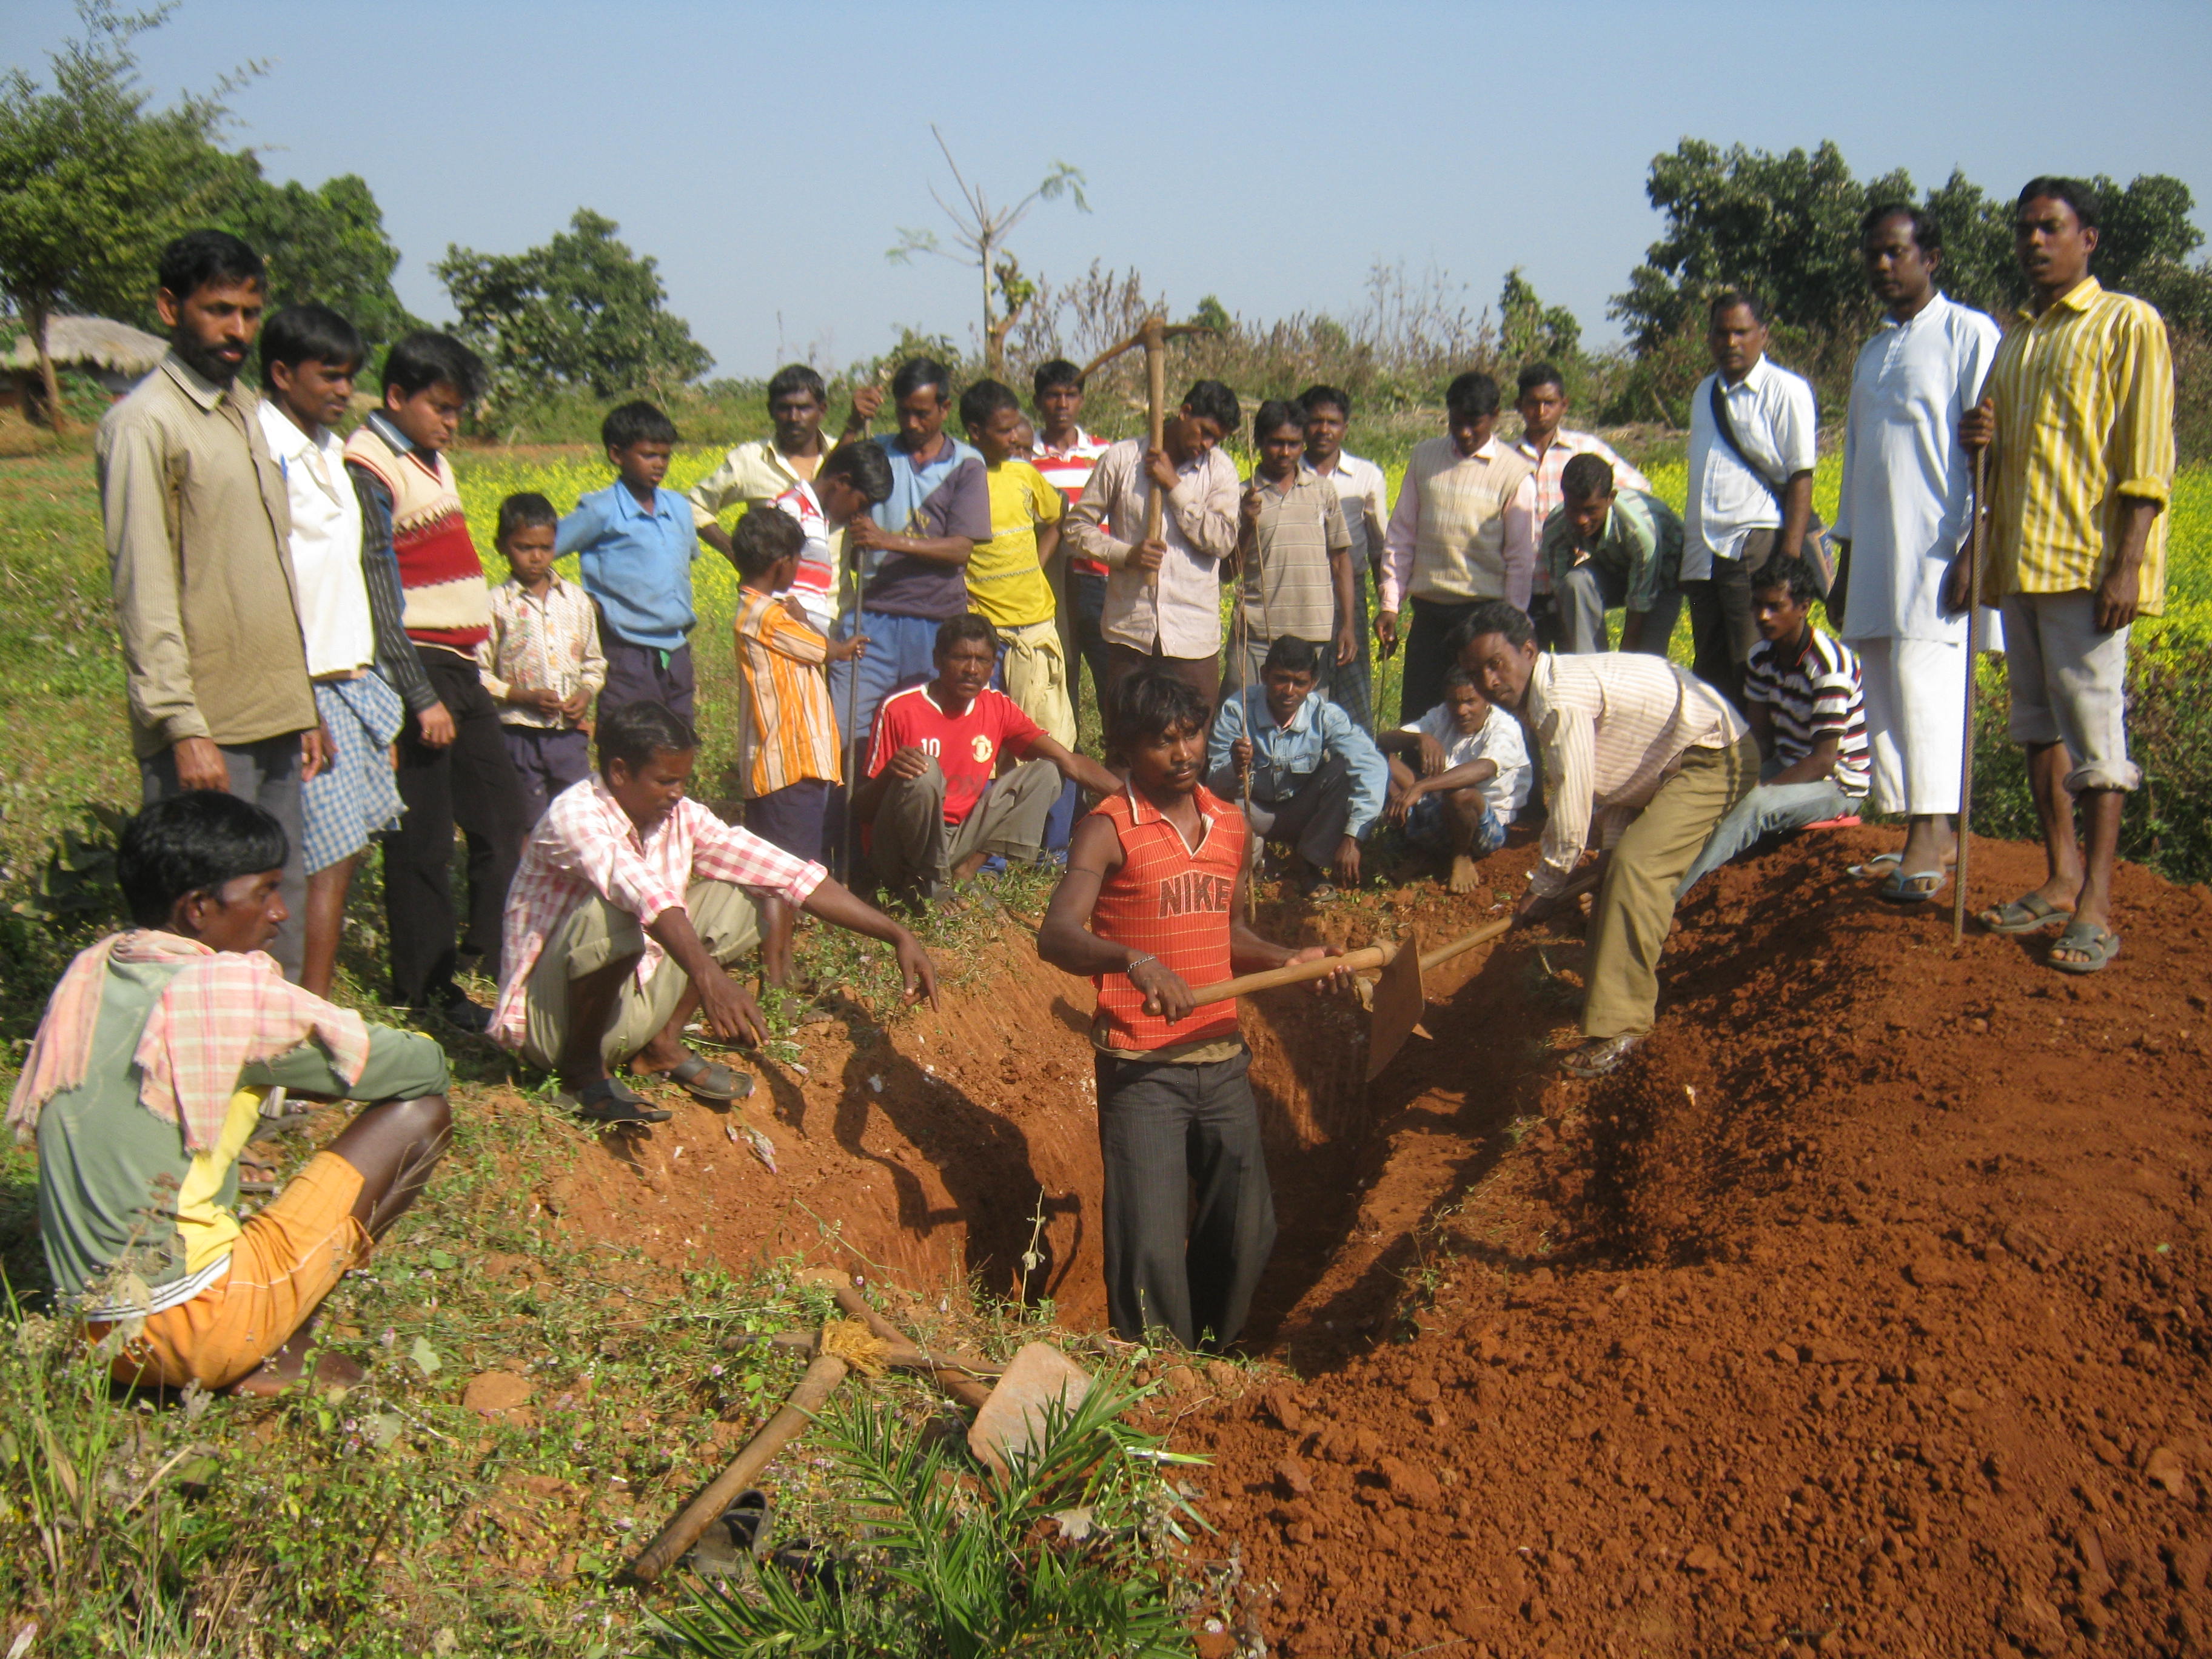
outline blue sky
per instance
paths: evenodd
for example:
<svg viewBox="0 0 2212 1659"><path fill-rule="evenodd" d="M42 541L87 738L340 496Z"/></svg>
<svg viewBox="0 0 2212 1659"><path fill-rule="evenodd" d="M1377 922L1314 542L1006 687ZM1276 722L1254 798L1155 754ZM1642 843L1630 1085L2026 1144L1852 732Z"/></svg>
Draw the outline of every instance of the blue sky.
<svg viewBox="0 0 2212 1659"><path fill-rule="evenodd" d="M142 46L146 78L159 91L204 87L249 58L269 70L235 95L236 141L259 148L276 178L363 174L402 249L401 295L425 316L450 314L429 269L450 243L511 252L543 240L582 204L616 218L633 247L659 257L672 302L727 374L759 375L791 354L839 363L885 350L902 322L965 337L975 323L974 273L944 263L887 264L899 226L936 223L927 186L943 174L927 127L939 122L971 177L1016 194L1062 159L1088 173L1092 214L1044 204L1014 243L1027 269L1066 279L1096 258L1138 269L1180 309L1210 292L1247 317L1356 309L1377 259L1443 269L1484 304L1512 264L1606 339L1606 304L1659 228L1642 191L1649 159L1687 135L1778 150L1833 137L1862 177L1903 165L1924 185L1960 166L1987 189L2008 190L2037 172L2171 173L2191 185L2212 224L2212 136L2201 80L2212 55L2212 7L2201 3L1812 4L1261 5L799 5L388 0L349 8L264 0L190 0ZM43 73L46 52L75 27L67 0L11 0L0 15L0 59Z"/></svg>

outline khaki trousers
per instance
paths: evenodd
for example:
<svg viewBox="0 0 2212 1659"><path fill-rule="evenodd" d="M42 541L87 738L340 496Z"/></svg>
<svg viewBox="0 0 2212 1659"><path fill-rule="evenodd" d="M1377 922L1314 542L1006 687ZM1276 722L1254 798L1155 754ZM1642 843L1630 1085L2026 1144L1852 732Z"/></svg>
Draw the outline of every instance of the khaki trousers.
<svg viewBox="0 0 2212 1659"><path fill-rule="evenodd" d="M1677 888L1723 817L1758 784L1760 761L1754 741L1747 735L1730 749L1692 749L1615 844L1591 924L1591 946L1583 1030L1587 1037L1605 1038L1648 1032L1653 1026L1657 992L1657 966L1674 916Z"/></svg>
<svg viewBox="0 0 2212 1659"><path fill-rule="evenodd" d="M1058 769L1047 761L1024 761L993 781L959 825L946 825L944 817L945 779L933 759L918 778L892 780L881 798L872 823L872 855L880 882L894 893L919 891L927 897L948 882L951 869L975 854L1000 854L1012 863L1036 863L1041 857L1047 818L1061 790Z"/></svg>
<svg viewBox="0 0 2212 1659"><path fill-rule="evenodd" d="M605 899L594 897L580 906L549 939L532 969L526 992L525 1057L537 1066L553 1070L569 1036L568 990L570 984L621 958L640 956L646 947L646 933L637 916ZM634 973L626 978L600 1048L606 1064L616 1068L640 1051L668 1024L686 987L687 976L673 959L664 957L644 986ZM696 933L713 960L726 965L738 960L758 944L761 936L756 902L743 887L716 880L702 880L688 888L684 907Z"/></svg>
<svg viewBox="0 0 2212 1659"><path fill-rule="evenodd" d="M1004 650L1001 666L1006 693L1012 702L1054 740L1072 750L1077 744L1077 729L1070 694L1070 678L1067 661L1055 621L1049 620L1017 628L1000 627L996 630Z"/></svg>

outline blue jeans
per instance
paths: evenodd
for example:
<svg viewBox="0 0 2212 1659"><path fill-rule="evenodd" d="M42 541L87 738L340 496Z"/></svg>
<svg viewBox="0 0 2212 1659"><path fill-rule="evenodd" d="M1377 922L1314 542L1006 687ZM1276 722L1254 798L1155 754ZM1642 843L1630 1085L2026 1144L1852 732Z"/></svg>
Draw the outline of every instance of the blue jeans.
<svg viewBox="0 0 2212 1659"><path fill-rule="evenodd" d="M1848 795L1830 779L1790 785L1760 784L1717 823L1701 853L1681 879L1675 894L1677 903L1700 879L1766 836L1858 812L1864 798Z"/></svg>
<svg viewBox="0 0 2212 1659"><path fill-rule="evenodd" d="M1402 830L1407 842L1421 850L1448 854L1455 851L1443 796L1434 793L1423 794L1408 811ZM1478 858L1496 851L1504 844L1508 828L1493 810L1486 809L1474 836L1472 854Z"/></svg>
<svg viewBox="0 0 2212 1659"><path fill-rule="evenodd" d="M944 619L888 615L862 611L857 630L871 641L860 659L830 664L830 689L841 736L847 748L866 743L879 704L895 690L933 678L934 641ZM836 624L836 638L845 639L856 631L849 614Z"/></svg>

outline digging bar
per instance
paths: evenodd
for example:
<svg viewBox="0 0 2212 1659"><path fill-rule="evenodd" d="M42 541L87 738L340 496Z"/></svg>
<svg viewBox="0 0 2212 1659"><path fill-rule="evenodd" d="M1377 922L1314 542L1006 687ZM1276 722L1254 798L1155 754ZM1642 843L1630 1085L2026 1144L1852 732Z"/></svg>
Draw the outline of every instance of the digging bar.
<svg viewBox="0 0 2212 1659"><path fill-rule="evenodd" d="M1986 445L1974 453L1968 556L1970 562L1968 607L1966 613L1966 668L1959 814L1957 823L1953 914L1954 946L1962 943L1967 910L1967 887L1974 748L1977 636L1979 633L1988 449Z"/></svg>

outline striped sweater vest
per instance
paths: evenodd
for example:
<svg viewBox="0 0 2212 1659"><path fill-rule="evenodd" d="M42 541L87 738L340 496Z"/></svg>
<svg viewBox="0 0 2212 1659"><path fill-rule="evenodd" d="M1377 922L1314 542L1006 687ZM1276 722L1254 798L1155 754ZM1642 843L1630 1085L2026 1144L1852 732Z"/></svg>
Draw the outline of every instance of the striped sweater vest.
<svg viewBox="0 0 2212 1659"><path fill-rule="evenodd" d="M1449 435L1425 441L1414 447L1401 488L1418 490L1419 523L1409 591L1412 597L1450 603L1506 596L1503 514L1522 484L1534 473L1530 463L1495 440L1489 457L1462 457Z"/></svg>
<svg viewBox="0 0 2212 1659"><path fill-rule="evenodd" d="M489 583L469 532L451 465L443 454L436 455L434 467L423 462L420 452L400 453L366 423L346 441L345 459L380 483L392 498L392 546L404 591L403 627L409 638L422 645L441 647L469 655L489 635L491 615Z"/></svg>
<svg viewBox="0 0 2212 1659"><path fill-rule="evenodd" d="M1194 988L1231 979L1231 912L1247 833L1242 813L1201 787L1195 797L1206 829L1197 848L1189 848L1177 827L1128 789L1102 802L1096 811L1114 824L1120 840L1124 863L1100 888L1091 924L1099 936L1155 957ZM1145 998L1123 972L1095 976L1099 1002L1093 1036L1102 1046L1139 1052L1233 1037L1240 1031L1236 1002L1230 999L1200 1006L1175 1024L1145 1011Z"/></svg>

